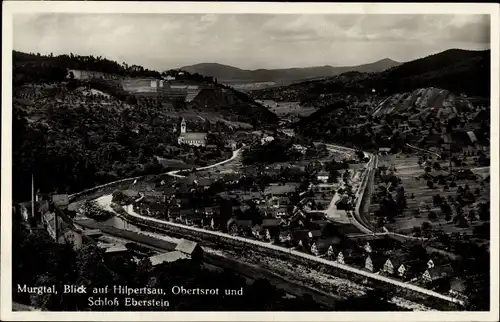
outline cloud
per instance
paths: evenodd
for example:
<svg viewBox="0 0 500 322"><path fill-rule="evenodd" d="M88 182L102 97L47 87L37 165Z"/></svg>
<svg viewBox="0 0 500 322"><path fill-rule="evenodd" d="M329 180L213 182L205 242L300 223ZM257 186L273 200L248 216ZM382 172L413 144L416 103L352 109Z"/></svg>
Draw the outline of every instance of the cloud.
<svg viewBox="0 0 500 322"><path fill-rule="evenodd" d="M28 52L94 54L151 68L164 69L202 62L218 62L244 68L276 68L318 65L352 65L371 62L387 57L399 60L409 60L450 48L481 49L489 45L489 17L482 15L367 15L350 14L336 15L312 14L305 15L293 14L100 14L51 13L47 14L15 14L14 19L14 49Z"/></svg>

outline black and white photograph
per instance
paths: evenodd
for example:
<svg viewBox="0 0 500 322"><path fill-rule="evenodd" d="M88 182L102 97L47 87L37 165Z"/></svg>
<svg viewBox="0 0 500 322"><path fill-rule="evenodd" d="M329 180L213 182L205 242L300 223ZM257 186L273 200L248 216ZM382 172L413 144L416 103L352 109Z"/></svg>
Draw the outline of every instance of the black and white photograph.
<svg viewBox="0 0 500 322"><path fill-rule="evenodd" d="M288 319L306 319L314 314L376 312L358 319L369 320L384 312L394 314L457 312L457 321L468 312L483 312L483 320L498 320L498 79L498 7L486 5L459 11L460 4L443 4L438 11L405 10L394 14L388 4L367 12L357 10L336 12L333 4L313 12L297 10L299 4L269 3L256 12L257 4L232 4L238 10L224 12L225 4L192 4L193 11L175 12L164 2L163 11L117 2L106 5L66 3L64 8L44 2L31 6L9 3L10 37L3 39L4 83L2 113L2 318L21 319L22 314L63 313L75 321L85 314L107 312L106 320L122 312L136 312L135 319L144 319L155 312L189 312L204 320L211 311L218 322L226 319L216 312L268 312L260 318L278 321L279 312L293 312Z"/></svg>

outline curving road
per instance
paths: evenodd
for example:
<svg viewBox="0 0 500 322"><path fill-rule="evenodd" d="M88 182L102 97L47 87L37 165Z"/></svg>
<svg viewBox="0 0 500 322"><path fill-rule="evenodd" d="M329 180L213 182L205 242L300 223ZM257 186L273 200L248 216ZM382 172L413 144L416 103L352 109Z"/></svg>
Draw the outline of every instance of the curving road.
<svg viewBox="0 0 500 322"><path fill-rule="evenodd" d="M207 166L196 168L195 171L198 171L205 170L219 166L230 162L234 160L239 157L242 151L245 147L246 146L243 146L239 149L235 150L230 158L214 164ZM186 176L181 175L177 174L183 170L175 170L173 171L168 172L165 174L178 178L185 178Z"/></svg>
<svg viewBox="0 0 500 322"><path fill-rule="evenodd" d="M209 231L199 228L183 225L162 220L133 213L127 211L128 215L142 219L154 224L163 224L173 226L181 227L186 229L216 236L262 247L304 258L311 261L325 264L329 266L338 268L346 272L349 272L391 284L395 286L411 290L437 298L443 299L447 301L463 304L460 300L455 299L418 286L394 280L390 278L367 272L357 268L341 264L307 254L284 248L271 244L244 238L237 236L232 236L216 231ZM369 226L364 222L362 217L359 212L362 197L365 192L370 176L373 176L374 169L377 165L377 158L374 154L367 153L370 159L366 165L365 173L358 188L355 216L353 218L352 223L359 227L364 232L373 233ZM234 151L231 158L209 166L199 168L195 170L203 170L215 167L230 162L239 156L243 148ZM349 151L354 151L354 149L333 145L327 145L333 149ZM183 178L184 176L178 175L178 171L171 171L166 174ZM385 233L389 235L392 233Z"/></svg>

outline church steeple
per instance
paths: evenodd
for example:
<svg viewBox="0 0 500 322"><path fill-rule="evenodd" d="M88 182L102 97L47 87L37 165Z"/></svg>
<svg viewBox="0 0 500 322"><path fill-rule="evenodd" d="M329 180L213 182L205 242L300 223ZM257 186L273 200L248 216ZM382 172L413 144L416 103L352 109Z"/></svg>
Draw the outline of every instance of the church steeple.
<svg viewBox="0 0 500 322"><path fill-rule="evenodd" d="M184 118L182 118L181 125L181 134L187 133L186 132L186 122Z"/></svg>

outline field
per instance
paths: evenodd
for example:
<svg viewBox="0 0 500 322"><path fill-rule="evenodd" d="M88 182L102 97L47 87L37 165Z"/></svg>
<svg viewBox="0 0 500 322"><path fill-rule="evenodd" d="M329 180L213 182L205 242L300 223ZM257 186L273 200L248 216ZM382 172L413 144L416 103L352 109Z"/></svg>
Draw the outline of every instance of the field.
<svg viewBox="0 0 500 322"><path fill-rule="evenodd" d="M291 115L298 116L309 116L317 110L312 107L304 107L300 105L300 102L277 102L270 100L256 100L261 104L280 117Z"/></svg>
<svg viewBox="0 0 500 322"><path fill-rule="evenodd" d="M219 114L214 113L189 110L180 111L170 110L168 114L170 118L177 119L184 118L188 122L201 123L207 120L211 123L221 122L235 129L249 130L254 129L252 125L248 123L227 120L219 116Z"/></svg>
<svg viewBox="0 0 500 322"><path fill-rule="evenodd" d="M242 84L234 83L229 83L228 81L227 85L232 87L240 91L250 91L262 89L272 87L280 85L274 82L265 82L245 83L240 83Z"/></svg>
<svg viewBox="0 0 500 322"><path fill-rule="evenodd" d="M435 88L421 88L410 93L396 94L391 96L381 102L373 112L373 116L379 116L385 114L393 114L419 110L419 114L414 113L413 119L420 115L425 115L432 114L442 116L452 113L462 112L471 106L470 102L462 97L458 97L446 90Z"/></svg>
<svg viewBox="0 0 500 322"><path fill-rule="evenodd" d="M154 79L147 78L143 78L145 79L130 79L122 80L121 84L123 89L128 92L136 93L141 92L157 92L156 87L152 87L151 84L153 80Z"/></svg>
<svg viewBox="0 0 500 322"><path fill-rule="evenodd" d="M459 228L452 222L450 223L446 221L443 214L439 214L437 219L433 220L428 219L428 211L419 212L423 204L428 205L431 209L435 208L433 205L433 196L438 194L447 200L448 196L456 197L458 186L463 186L468 185L473 192L478 188L481 190L480 195L476 197L476 202L489 201L489 182L484 182L484 186L481 188L481 180L456 180L457 187L449 187L447 192L442 185L436 185L435 189L430 189L427 185L427 180L423 179L417 180L416 178L424 173L424 167L419 167L418 163L419 155L413 155L409 156L400 154L396 156L379 156L379 166L396 167L395 175L401 179L404 188L407 201L407 208L404 210L403 215L395 218L395 223L385 225L390 230L402 233L411 233L414 226L421 226L423 222L430 222L435 229L441 229L447 233L460 232L470 232L476 226L482 224L481 220L470 224L468 228ZM369 208L371 213L375 212L378 208L378 203L372 203ZM441 162L441 166L448 166L447 162ZM464 211L465 216L468 213ZM414 194L414 198L410 197ZM472 167L468 166L469 170Z"/></svg>

